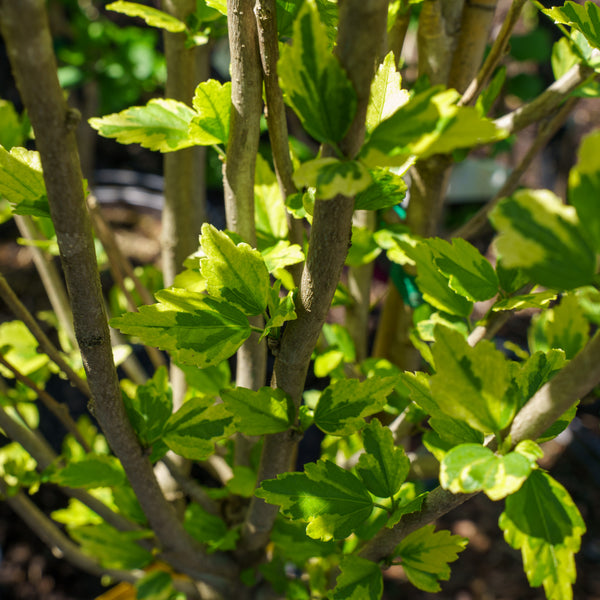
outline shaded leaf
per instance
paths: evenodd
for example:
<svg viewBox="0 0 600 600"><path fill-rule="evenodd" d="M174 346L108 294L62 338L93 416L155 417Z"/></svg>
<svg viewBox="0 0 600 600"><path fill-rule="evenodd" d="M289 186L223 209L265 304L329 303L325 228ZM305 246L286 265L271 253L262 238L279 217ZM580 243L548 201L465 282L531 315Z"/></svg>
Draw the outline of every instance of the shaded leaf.
<svg viewBox="0 0 600 600"><path fill-rule="evenodd" d="M450 570L448 563L455 561L458 557L458 553L466 547L468 540L458 535L451 535L449 531L443 530L435 532L434 525L430 524L408 535L395 549L394 556L399 556L403 568L410 582L418 588L425 591L434 592L440 591L439 580L448 580L450 576Z"/></svg>
<svg viewBox="0 0 600 600"><path fill-rule="evenodd" d="M80 460L68 463L65 467L57 469L52 468L47 477L48 480L59 485L76 488L82 487L88 489L92 488L118 486L125 481L125 474L119 460L112 456L87 454L86 457Z"/></svg>
<svg viewBox="0 0 600 600"><path fill-rule="evenodd" d="M374 562L352 555L343 556L340 566L340 574L337 578L335 588L331 595L332 600L378 600L381 598L383 591L383 579L380 567Z"/></svg>
<svg viewBox="0 0 600 600"><path fill-rule="evenodd" d="M212 399L198 398L192 398L183 404L181 408L169 418L166 424L163 439L164 443L177 454L186 458L197 460L204 460L214 452L214 442L233 433L234 429L233 422L234 418L223 404L215 405Z"/></svg>
<svg viewBox="0 0 600 600"><path fill-rule="evenodd" d="M208 546L209 553L219 550L231 550L235 549L235 544L240 533L236 530L229 530L225 522L218 516L209 513L196 503L191 503L186 509L184 517L184 528L198 541Z"/></svg>
<svg viewBox="0 0 600 600"><path fill-rule="evenodd" d="M70 536L79 543L84 553L98 560L104 568L115 569L140 569L145 567L154 559L153 554L136 543L135 541L153 536L152 531L120 531L105 523L68 528Z"/></svg>
<svg viewBox="0 0 600 600"><path fill-rule="evenodd" d="M193 292L174 288L156 293L157 304L141 307L138 313L128 313L111 320L111 325L126 334L137 336L146 344L170 352L178 362L195 365L202 368L217 364L233 355L239 347L249 336L251 332L247 317L234 306Z"/></svg>
<svg viewBox="0 0 600 600"><path fill-rule="evenodd" d="M235 416L236 430L248 435L261 435L275 433L287 430L294 422L295 412L293 403L283 390L266 387L256 391L241 387L221 391L221 397L226 407Z"/></svg>
<svg viewBox="0 0 600 600"><path fill-rule="evenodd" d="M410 462L402 447L396 447L392 433L389 429L382 426L379 420L373 419L362 431L365 453L360 456L356 469L357 473L371 493L380 497L391 497L395 495L408 474L410 467Z"/></svg>
<svg viewBox="0 0 600 600"><path fill-rule="evenodd" d="M344 539L370 515L373 508L373 502L369 493L357 477L329 461L320 460L319 462L305 464L305 473L287 473L279 475L277 479L264 480L255 495L272 504L277 504L281 506L283 514L293 519L308 522L307 533L311 538L324 540L337 539Z"/></svg>

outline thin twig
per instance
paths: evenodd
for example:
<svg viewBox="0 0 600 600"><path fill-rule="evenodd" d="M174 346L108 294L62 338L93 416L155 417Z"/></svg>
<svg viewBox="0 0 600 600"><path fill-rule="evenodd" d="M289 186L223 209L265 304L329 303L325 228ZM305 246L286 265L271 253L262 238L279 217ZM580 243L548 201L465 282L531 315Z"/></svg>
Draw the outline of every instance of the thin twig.
<svg viewBox="0 0 600 600"><path fill-rule="evenodd" d="M182 491L208 512L212 514L217 515L219 511L216 503L195 480L185 475L174 461L166 454L161 460L168 470L173 478L177 483Z"/></svg>
<svg viewBox="0 0 600 600"><path fill-rule="evenodd" d="M519 184L520 179L527 170L536 156L546 145L564 123L580 98L570 97L567 101L549 121L541 126L534 140L525 155L492 200L487 203L466 223L452 233L450 238L459 238L470 239L480 233L487 224L489 214L502 198L507 197L515 191Z"/></svg>
<svg viewBox="0 0 600 600"><path fill-rule="evenodd" d="M292 178L293 167L289 151L287 121L282 91L278 79L277 63L279 55L279 42L277 32L276 12L277 8L275 0L257 0L254 11L256 16L259 46L265 90L266 103L265 112L275 169L283 201L289 196L298 192ZM286 211L289 234L289 238L292 243L302 245L303 235L302 222ZM299 287L302 268L302 263L289 268L295 283Z"/></svg>
<svg viewBox="0 0 600 600"><path fill-rule="evenodd" d="M41 348L51 359L65 374L71 382L85 395L90 399L91 395L87 382L83 379L69 366L60 353L42 330L35 319L19 299L10 286L4 277L0 274L0 296L9 308L17 318L23 321L40 345Z"/></svg>
<svg viewBox="0 0 600 600"><path fill-rule="evenodd" d="M595 76L595 72L593 68L585 64L576 64L532 101L509 113L493 121L496 126L511 133L516 133L529 125L547 117L554 112L571 93L581 85Z"/></svg>
<svg viewBox="0 0 600 600"><path fill-rule="evenodd" d="M78 348L73 327L73 321L69 306L67 293L58 271L54 263L47 253L43 252L34 245L29 248L33 254L33 259L53 309L69 340L72 348L62 348L66 351ZM44 239L31 217L24 215L14 215L14 219L21 234L26 240L40 240Z"/></svg>
<svg viewBox="0 0 600 600"><path fill-rule="evenodd" d="M57 418L63 425L67 431L71 433L80 444L84 448L86 452L91 452L91 448L80 432L75 422L71 416L66 405L60 403L55 399L45 390L41 388L30 378L22 373L13 365L0 353L0 363L12 373L16 379L35 392L38 397L43 403Z"/></svg>
<svg viewBox="0 0 600 600"><path fill-rule="evenodd" d="M493 44L487 57L477 76L473 79L465 91L458 104L461 106L469 105L478 97L481 91L487 84L497 66L505 55L512 32L519 18L523 6L527 0L514 0L504 21L497 37Z"/></svg>

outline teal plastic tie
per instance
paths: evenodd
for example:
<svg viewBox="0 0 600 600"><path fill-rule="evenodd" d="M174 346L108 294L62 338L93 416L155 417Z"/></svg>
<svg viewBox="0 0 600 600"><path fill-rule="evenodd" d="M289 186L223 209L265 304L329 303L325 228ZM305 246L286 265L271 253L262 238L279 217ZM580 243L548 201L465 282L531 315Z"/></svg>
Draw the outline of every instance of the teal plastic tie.
<svg viewBox="0 0 600 600"><path fill-rule="evenodd" d="M416 278L405 272L401 265L396 263L392 263L390 271L390 276L394 285L400 294L405 304L414 309L424 304L423 297L415 283Z"/></svg>

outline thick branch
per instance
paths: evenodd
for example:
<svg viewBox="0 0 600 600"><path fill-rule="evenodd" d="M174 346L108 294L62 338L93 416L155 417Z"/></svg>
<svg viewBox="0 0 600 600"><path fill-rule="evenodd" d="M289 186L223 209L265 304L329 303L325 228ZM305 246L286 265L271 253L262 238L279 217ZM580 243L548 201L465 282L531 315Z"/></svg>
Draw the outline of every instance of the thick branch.
<svg viewBox="0 0 600 600"><path fill-rule="evenodd" d="M464 0L425 0L422 5L419 21L418 36L418 65L419 75L426 75L432 85L441 84L446 85L448 79L453 53L457 42Z"/></svg>
<svg viewBox="0 0 600 600"><path fill-rule="evenodd" d="M162 494L153 472L151 464L140 445L129 422L123 405L113 357L97 267L91 226L85 203L75 135L76 118L66 104L59 84L43 0L24 0L18 3L4 0L0 3L0 21L16 81L35 132L37 147L40 153L52 219L55 227L64 272L73 312L75 330L96 411L96 415L111 447L121 462L150 524L166 552L178 555L192 568L204 571L208 569L223 573L232 567L216 557L203 557Z"/></svg>
<svg viewBox="0 0 600 600"><path fill-rule="evenodd" d="M466 0L462 18L460 35L453 58L448 82L448 86L463 92L475 75L480 65L487 42L498 0Z"/></svg>
<svg viewBox="0 0 600 600"><path fill-rule="evenodd" d="M256 246L254 193L255 168L260 132L260 117L262 110L262 75L258 43L256 19L253 11L255 0L228 0L228 20L232 83L232 105L230 129L225 164L223 169L227 228L239 234L250 245ZM259 333L253 333L237 352L236 385L255 390L265 385L266 375L266 342L259 342ZM247 464L252 441L239 434L236 439L235 464ZM262 327L263 318L259 316L250 319L251 326Z"/></svg>
<svg viewBox="0 0 600 600"><path fill-rule="evenodd" d="M529 103L502 117L498 118L494 122L497 126L512 133L516 133L529 125L546 117L550 114L579 86L594 75L594 69L584 64L576 64L559 79L552 84L541 94Z"/></svg>
<svg viewBox="0 0 600 600"><path fill-rule="evenodd" d="M273 385L284 390L299 407L311 355L328 312L349 246L354 199L339 195L330 201L316 201L306 263L304 268L296 311L299 317L287 325L275 365ZM348 74L356 90L358 101L356 117L347 135L340 145L345 155L351 157L358 151L364 137L364 125L370 85L377 61L382 51L381 43L385 36L387 0L378 0L366 3L361 0L347 0L340 8L337 49L340 61ZM291 468L298 438L292 431L265 436L258 481L271 478ZM249 551L264 547L278 509L254 497L243 529L243 544Z"/></svg>

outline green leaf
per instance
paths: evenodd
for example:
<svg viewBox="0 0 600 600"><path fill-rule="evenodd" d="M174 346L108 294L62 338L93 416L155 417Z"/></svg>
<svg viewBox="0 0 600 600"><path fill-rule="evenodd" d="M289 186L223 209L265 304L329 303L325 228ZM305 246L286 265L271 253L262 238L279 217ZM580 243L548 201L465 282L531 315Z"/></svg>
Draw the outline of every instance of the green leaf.
<svg viewBox="0 0 600 600"><path fill-rule="evenodd" d="M499 235L494 242L504 266L520 268L535 282L554 289L566 290L588 284L593 280L596 263L595 253L586 242L586 232L581 224L573 207L563 205L560 199L548 190L520 190L511 197L503 200L491 211L490 218Z"/></svg>
<svg viewBox="0 0 600 600"><path fill-rule="evenodd" d="M282 518L278 518L275 522L271 537L271 540L282 557L301 567L308 561L316 556L325 557L337 553L338 548L336 543L332 541L325 542L318 540L314 540L306 535L306 528L303 523Z"/></svg>
<svg viewBox="0 0 600 600"><path fill-rule="evenodd" d="M507 393L511 379L509 363L492 342L485 340L479 342L475 347L471 347L461 334L452 329L438 326L435 331L436 341L432 348L437 373L431 378L431 391L434 401L447 416L467 422L471 427L484 433L494 433L502 431L510 422L516 411L516 397Z"/></svg>
<svg viewBox="0 0 600 600"><path fill-rule="evenodd" d="M392 207L401 203L405 199L407 186L402 177L386 170L379 169L371 172L373 181L366 189L358 193L355 198L355 210L379 210Z"/></svg>
<svg viewBox="0 0 600 600"><path fill-rule="evenodd" d="M370 263L381 253L381 249L376 242L373 233L369 227L362 227L352 226L351 245L347 255L345 264L349 266L356 267Z"/></svg>
<svg viewBox="0 0 600 600"><path fill-rule="evenodd" d="M382 63L380 64L371 84L370 96L366 119L366 126L367 132L370 132L384 120L390 116L410 99L408 91L400 89L402 81L400 73L396 69L394 56L393 52L389 52Z"/></svg>
<svg viewBox="0 0 600 600"><path fill-rule="evenodd" d="M600 135L600 131L596 131L583 139L578 152L578 162L571 170L569 174L569 190L568 195L570 203L575 207L581 224L586 230L596 252L600 252Z"/></svg>
<svg viewBox="0 0 600 600"><path fill-rule="evenodd" d="M72 527L68 529L70 536L79 543L83 552L97 559L104 568L129 570L134 569L141 569L151 563L154 558L153 554L136 543L136 540L152 537L152 531L120 531L105 523L95 525L88 525L77 527Z"/></svg>
<svg viewBox="0 0 600 600"><path fill-rule="evenodd" d="M517 445L514 451L502 456L495 455L489 448L475 444L465 444L457 446L449 451L441 461L440 476L440 485L454 494L463 493L470 493L483 490L490 499L495 501L504 498L518 490L534 468L537 458L543 457L543 452L534 442L525 441Z"/></svg>
<svg viewBox="0 0 600 600"><path fill-rule="evenodd" d="M314 413L314 422L323 432L335 435L346 436L361 428L364 424L364 418L381 410L386 402L386 398L399 383L399 375L381 378L373 378L362 381L355 379L342 379L328 386L322 393Z"/></svg>
<svg viewBox="0 0 600 600"><path fill-rule="evenodd" d="M565 353L561 350L554 349L546 352L538 351L533 354L520 366L515 378L516 383L520 391L521 399L518 408L519 409L547 382L556 374L558 373L565 363Z"/></svg>
<svg viewBox="0 0 600 600"><path fill-rule="evenodd" d="M275 479L263 481L256 493L257 497L262 498L268 503L280 505L284 515L295 520L301 520L308 523L306 532L311 538L324 540L343 539L352 533L372 512L373 502L367 490L356 476L329 461L320 460L319 462L306 464L304 473L287 473L280 475Z"/></svg>
<svg viewBox="0 0 600 600"><path fill-rule="evenodd" d="M176 593L173 584L172 578L170 574L161 570L156 570L148 573L136 581L135 586L137 600L171 600Z"/></svg>
<svg viewBox="0 0 600 600"><path fill-rule="evenodd" d="M251 498L254 494L257 480L257 474L252 468L239 465L233 466L233 477L226 482L226 487L232 494L247 498Z"/></svg>
<svg viewBox="0 0 600 600"><path fill-rule="evenodd" d="M572 27L582 33L593 47L600 48L600 8L593 2L588 0L583 6L569 0L562 6L546 9L542 9L542 12L549 16L557 23L561 23Z"/></svg>
<svg viewBox="0 0 600 600"><path fill-rule="evenodd" d="M126 314L111 320L111 326L118 328L123 333L139 337L145 344L170 352L176 361L197 366L202 368L217 364L233 355L250 334L251 330L246 316L234 306L193 292L174 288L156 293L159 304L140 307L139 312Z"/></svg>
<svg viewBox="0 0 600 600"><path fill-rule="evenodd" d="M218 396L221 390L229 386L231 378L229 363L225 360L213 366L201 369L184 365L178 365L183 371L189 388L192 392L194 396L207 397L214 397Z"/></svg>
<svg viewBox="0 0 600 600"><path fill-rule="evenodd" d="M274 273L281 269L291 265L297 264L305 259L304 253L298 244L292 244L287 240L279 240L276 244L261 251L261 254L269 272Z"/></svg>
<svg viewBox="0 0 600 600"><path fill-rule="evenodd" d="M445 416L438 416L429 418L429 423L431 430L425 432L423 439L424 446L430 451L440 463L448 452L453 448L461 444L483 444L484 436L481 432L474 429L465 422Z"/></svg>
<svg viewBox="0 0 600 600"><path fill-rule="evenodd" d="M443 530L434 533L434 525L430 524L408 535L395 549L394 555L400 557L402 566L410 582L418 588L425 591L434 592L440 591L439 580L448 580L450 576L450 570L448 563L455 561L458 557L458 553L466 547L468 540L458 535L451 535L449 531Z"/></svg>
<svg viewBox="0 0 600 600"><path fill-rule="evenodd" d="M344 70L329 49L329 42L326 29L322 23L314 0L307 0L300 11L294 24L293 45L283 46L278 65L280 82L286 101L297 114L304 128L313 138L322 143L330 143L334 144L343 138L353 120L356 108L356 94Z"/></svg>
<svg viewBox="0 0 600 600"><path fill-rule="evenodd" d="M196 111L197 115L192 118L189 127L189 136L193 144L202 145L227 144L228 140L231 105L231 82L221 83L215 80L211 79L199 84L196 88L193 100L193 106Z"/></svg>
<svg viewBox="0 0 600 600"><path fill-rule="evenodd" d="M12 211L16 214L29 215L50 218L49 208L40 158L37 152L29 151L24 148L14 147L8 152L0 146L0 198L5 198L11 205Z"/></svg>
<svg viewBox="0 0 600 600"><path fill-rule="evenodd" d="M139 143L142 147L161 152L170 152L191 146L196 143L188 134L189 124L197 113L184 103L170 99L151 99L146 106L131 107L123 111L102 117L89 119L90 126L95 129L104 137L114 138L121 144Z"/></svg>
<svg viewBox="0 0 600 600"><path fill-rule="evenodd" d="M0 448L0 474L7 486L6 496L13 496L23 488L31 488L30 492L33 493L37 487L41 479L40 475L37 471L37 462L21 445L16 442L10 442Z"/></svg>
<svg viewBox="0 0 600 600"><path fill-rule="evenodd" d="M500 300L492 305L492 311L497 312L505 310L523 310L529 308L546 308L556 299L557 293L550 291L546 291L542 292L514 296Z"/></svg>
<svg viewBox="0 0 600 600"><path fill-rule="evenodd" d="M543 586L548 600L572 600L572 584L576 578L574 555L579 549L581 537L585 531L585 525L576 506L566 490L548 474L539 470L534 470L519 491L507 498L504 511L500 517L499 526L504 532L505 539L510 546L521 551L525 573L531 586Z"/></svg>
<svg viewBox="0 0 600 600"><path fill-rule="evenodd" d="M204 460L214 452L214 442L232 434L234 430L233 417L223 404L215 405L211 398L192 398L183 404L181 408L169 418L166 424L163 436L164 443L172 450L181 456L194 460Z"/></svg>
<svg viewBox="0 0 600 600"><path fill-rule="evenodd" d="M256 157L254 188L255 194L255 216L257 232L261 233L269 240L276 240L283 241L288 235L287 214L277 179L269 164L259 153Z"/></svg>
<svg viewBox="0 0 600 600"><path fill-rule="evenodd" d="M408 474L410 467L410 462L402 447L395 447L393 436L389 428L384 428L377 419L373 419L363 430L362 434L365 449L365 453L360 456L356 469L357 473L371 493L379 497L391 497L395 495Z"/></svg>
<svg viewBox="0 0 600 600"><path fill-rule="evenodd" d="M0 146L9 151L16 146L20 146L25 143L26 139L25 123L21 119L17 113L12 102L0 98Z"/></svg>
<svg viewBox="0 0 600 600"><path fill-rule="evenodd" d="M333 157L310 160L302 164L293 174L294 182L298 188L309 187L316 187L316 199L328 200L333 198L339 194L350 197L368 188L372 181L369 171L360 163L356 161L342 161Z"/></svg>
<svg viewBox="0 0 600 600"><path fill-rule="evenodd" d="M281 389L275 389L268 387L264 387L257 391L241 387L221 391L221 397L226 407L235 416L236 430L248 435L260 435L276 433L287 430L294 423L295 413L293 402Z"/></svg>
<svg viewBox="0 0 600 600"><path fill-rule="evenodd" d="M6 321L0 325L0 349L5 360L23 374L31 377L51 362L48 355L38 352L39 343L23 322L15 320L16 321ZM0 365L0 372L3 377L10 378L14 377L13 373L4 367Z"/></svg>
<svg viewBox="0 0 600 600"><path fill-rule="evenodd" d="M135 397L131 398L124 393L124 400L129 419L141 443L145 446L149 446L161 436L165 423L172 413L173 408L172 395L169 386L167 367L160 367L149 381L137 387Z"/></svg>
<svg viewBox="0 0 600 600"><path fill-rule="evenodd" d="M170 32L181 32L186 30L186 24L175 17L164 12L154 8L136 3L120 0L106 5L105 9L110 10L133 17L140 17L150 26L160 28Z"/></svg>
<svg viewBox="0 0 600 600"><path fill-rule="evenodd" d="M506 137L506 132L498 128L492 121L481 116L474 107L460 107L456 104L460 96L455 90L445 90L439 85L417 94L376 127L360 153L368 166L400 166L413 156L423 158L440 153L448 153L460 148L467 148Z"/></svg>
<svg viewBox="0 0 600 600"><path fill-rule="evenodd" d="M210 224L206 223L202 225L200 242L202 249L207 257L201 260L201 272L207 282L207 290L210 296L220 299L232 306L236 307L248 315L255 315L263 313L266 309L270 286L269 272L260 253L245 243L236 244L224 233L219 231Z"/></svg>
<svg viewBox="0 0 600 600"><path fill-rule="evenodd" d="M235 543L240 534L235 530L229 530L225 522L218 516L209 513L198 504L192 503L186 509L184 519L184 527L196 540L208 546L209 553L219 550L231 550L235 549Z"/></svg>
<svg viewBox="0 0 600 600"><path fill-rule="evenodd" d="M226 0L205 0L207 6L213 8L225 16L227 15L227 4Z"/></svg>
<svg viewBox="0 0 600 600"><path fill-rule="evenodd" d="M427 243L422 242L412 246L409 242L400 242L402 247L406 254L417 264L417 276L416 281L425 301L438 309L450 314L465 317L471 313L473 305L471 301L456 293L449 285L449 278L436 266L434 253Z"/></svg>
<svg viewBox="0 0 600 600"><path fill-rule="evenodd" d="M290 291L286 296L281 297L279 293L281 286L281 281L278 281L270 291L268 306L269 318L266 320L264 332L260 339L266 335L274 335L278 338L279 334L278 329L286 322L297 318L294 302L294 292Z"/></svg>
<svg viewBox="0 0 600 600"><path fill-rule="evenodd" d="M435 264L448 279L450 288L457 293L471 301L482 301L490 299L498 293L499 284L497 276L491 264L481 255L477 249L464 239L458 238L452 240L452 244L440 238L423 240L433 252Z"/></svg>
<svg viewBox="0 0 600 600"><path fill-rule="evenodd" d="M332 600L378 600L381 598L383 591L383 579L380 567L374 562L352 555L343 556L340 566L340 575L337 577L336 584L331 596Z"/></svg>
<svg viewBox="0 0 600 600"><path fill-rule="evenodd" d="M563 350L568 361L574 357L586 344L589 339L590 331L590 324L585 315L576 295L571 293L562 296L560 303L536 316L529 331L529 343L531 351L546 351L552 349L559 349Z"/></svg>
<svg viewBox="0 0 600 600"><path fill-rule="evenodd" d="M57 469L51 468L52 469L48 476L48 480L59 485L76 488L91 488L118 486L125 481L125 474L118 459L112 456L88 454L84 459L73 462L69 462L65 467Z"/></svg>

